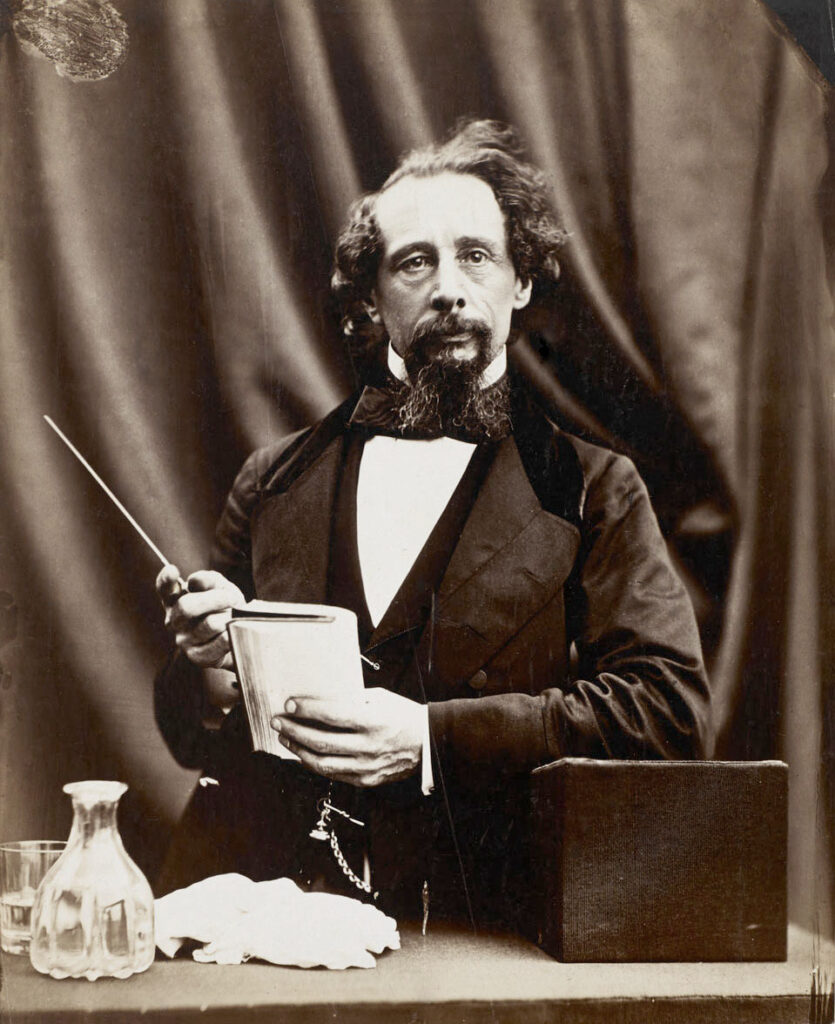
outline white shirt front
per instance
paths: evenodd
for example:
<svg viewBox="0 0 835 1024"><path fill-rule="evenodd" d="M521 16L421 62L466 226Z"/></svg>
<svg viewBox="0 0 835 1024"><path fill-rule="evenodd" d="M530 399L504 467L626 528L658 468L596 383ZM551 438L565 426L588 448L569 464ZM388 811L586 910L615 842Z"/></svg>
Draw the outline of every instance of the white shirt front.
<svg viewBox="0 0 835 1024"><path fill-rule="evenodd" d="M377 435L366 443L360 465L357 495L357 534L359 558L367 604L374 627L379 623L448 503L475 450L474 444L443 437L431 440L409 440Z"/></svg>

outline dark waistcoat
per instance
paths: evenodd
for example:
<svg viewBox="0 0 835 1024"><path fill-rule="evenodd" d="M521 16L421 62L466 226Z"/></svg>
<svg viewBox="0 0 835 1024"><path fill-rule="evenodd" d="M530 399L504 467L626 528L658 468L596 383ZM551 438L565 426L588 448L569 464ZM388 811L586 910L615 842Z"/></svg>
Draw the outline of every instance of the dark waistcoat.
<svg viewBox="0 0 835 1024"><path fill-rule="evenodd" d="M357 541L357 487L364 442L363 432L354 429L345 436L342 468L336 489L331 525L327 594L329 603L349 608L357 614L360 646L368 661L363 663L366 687L384 687L424 704L427 699L421 674L413 671L416 653L424 633L432 630L436 593L480 486L496 451L493 445L481 445L475 451L449 501L378 625L373 626L365 597ZM336 803L367 824L361 834L348 822L337 820L337 831L345 852L352 851L354 864L361 861L363 841L370 854L374 884L380 889L382 902L395 912L416 912L424 881L431 883L435 862L446 858L437 848L442 827L437 799L422 795L417 777L377 790L359 790L341 783L332 788Z"/></svg>

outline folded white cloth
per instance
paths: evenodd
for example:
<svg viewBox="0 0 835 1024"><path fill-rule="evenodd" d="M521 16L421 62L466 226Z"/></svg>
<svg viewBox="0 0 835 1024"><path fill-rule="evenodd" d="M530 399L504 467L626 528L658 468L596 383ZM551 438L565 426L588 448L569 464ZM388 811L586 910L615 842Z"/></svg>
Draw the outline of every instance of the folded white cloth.
<svg viewBox="0 0 835 1024"><path fill-rule="evenodd" d="M166 956L173 957L188 938L204 944L192 953L195 961L238 964L253 957L281 965L343 969L352 966L370 968L377 965L373 955L401 947L396 922L376 908L352 898L325 893L305 893L289 878L257 883L237 873L210 877L155 901L155 943Z"/></svg>

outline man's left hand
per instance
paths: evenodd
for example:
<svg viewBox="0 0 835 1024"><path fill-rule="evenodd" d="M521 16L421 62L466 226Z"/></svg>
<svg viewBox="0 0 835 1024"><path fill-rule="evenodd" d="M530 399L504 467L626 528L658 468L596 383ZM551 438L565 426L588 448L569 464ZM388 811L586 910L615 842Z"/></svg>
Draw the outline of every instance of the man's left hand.
<svg viewBox="0 0 835 1024"><path fill-rule="evenodd" d="M373 688L354 699L322 699L299 697L287 701L284 714L273 717L271 724L279 733L281 743L298 756L307 768L330 779L363 787L371 787L411 776L420 767L426 707L382 688Z"/></svg>

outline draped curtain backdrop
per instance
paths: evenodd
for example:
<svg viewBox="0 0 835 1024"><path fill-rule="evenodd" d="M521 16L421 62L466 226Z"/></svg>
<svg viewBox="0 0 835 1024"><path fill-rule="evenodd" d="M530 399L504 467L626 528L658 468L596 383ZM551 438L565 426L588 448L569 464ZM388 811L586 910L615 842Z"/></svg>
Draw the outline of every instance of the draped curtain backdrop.
<svg viewBox="0 0 835 1024"><path fill-rule="evenodd" d="M131 37L125 63L102 82L74 82L26 50L11 30L0 41L0 474L0 740L1 837L63 836L70 820L62 783L81 777L121 777L131 785L121 816L128 848L152 872L194 780L170 758L152 723L151 681L167 647L153 585L158 564L40 419L52 414L184 574L205 565L215 521L234 473L249 451L324 414L356 384L327 292L331 249L348 201L380 183L402 151L441 135L460 115L494 116L517 126L532 159L546 170L569 235L560 290L530 311L512 354L559 422L632 455L643 474L698 613L716 696L716 756L738 759L780 757L790 762L790 911L793 919L829 930L833 763L832 484L832 178L827 161L831 127L825 83L764 7L751 0L255 0L115 0Z"/></svg>

